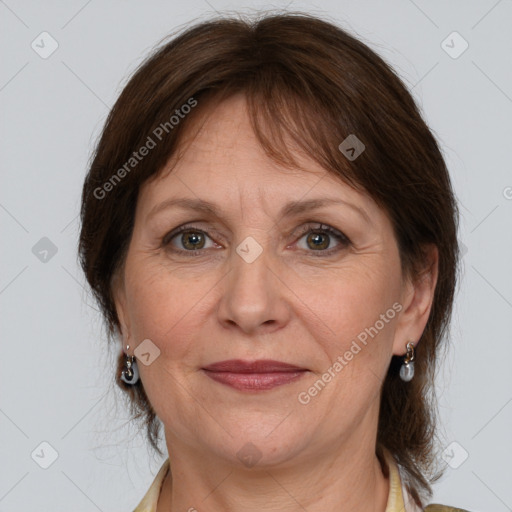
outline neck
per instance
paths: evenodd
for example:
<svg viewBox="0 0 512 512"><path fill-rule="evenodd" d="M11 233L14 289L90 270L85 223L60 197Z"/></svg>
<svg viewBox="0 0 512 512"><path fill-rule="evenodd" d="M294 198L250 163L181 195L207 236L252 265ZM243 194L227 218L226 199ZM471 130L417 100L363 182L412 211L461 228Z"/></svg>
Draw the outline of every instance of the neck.
<svg viewBox="0 0 512 512"><path fill-rule="evenodd" d="M310 512L338 512L341 504L344 512L367 510L385 512L389 490L389 480L384 474L370 442L335 450L332 446L328 453L317 454L316 459L295 460L289 465L243 468L223 459L205 457L204 453L195 453L188 447L176 445L173 441L170 460L171 470L164 481L156 512L191 511L208 510L212 512L227 512L243 510L250 512L280 511L295 512L306 510Z"/></svg>

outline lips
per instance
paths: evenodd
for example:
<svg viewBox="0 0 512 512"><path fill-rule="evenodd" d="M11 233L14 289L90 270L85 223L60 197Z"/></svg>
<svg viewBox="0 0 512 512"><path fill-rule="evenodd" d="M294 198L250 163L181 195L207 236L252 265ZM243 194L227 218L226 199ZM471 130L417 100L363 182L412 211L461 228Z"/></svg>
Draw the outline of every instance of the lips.
<svg viewBox="0 0 512 512"><path fill-rule="evenodd" d="M240 360L228 360L211 364L202 369L207 376L213 380L241 391L262 391L271 389L300 379L308 370L300 367L279 361L269 360L259 360L251 362Z"/></svg>
<svg viewBox="0 0 512 512"><path fill-rule="evenodd" d="M282 362L273 360L258 360L251 362L237 359L239 360L228 360L214 363L203 368L208 371L238 373L262 373L289 372L305 371L306 369L297 366Z"/></svg>

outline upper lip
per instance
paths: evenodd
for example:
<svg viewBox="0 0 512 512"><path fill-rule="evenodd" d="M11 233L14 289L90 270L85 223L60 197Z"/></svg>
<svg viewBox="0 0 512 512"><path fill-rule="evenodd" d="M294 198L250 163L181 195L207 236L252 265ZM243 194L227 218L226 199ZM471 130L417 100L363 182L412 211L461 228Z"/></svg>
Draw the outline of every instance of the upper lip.
<svg viewBox="0 0 512 512"><path fill-rule="evenodd" d="M203 368L205 370L221 372L240 373L267 373L293 371L303 371L307 369L279 361L271 360L264 360L246 361L238 359L220 361L209 365Z"/></svg>

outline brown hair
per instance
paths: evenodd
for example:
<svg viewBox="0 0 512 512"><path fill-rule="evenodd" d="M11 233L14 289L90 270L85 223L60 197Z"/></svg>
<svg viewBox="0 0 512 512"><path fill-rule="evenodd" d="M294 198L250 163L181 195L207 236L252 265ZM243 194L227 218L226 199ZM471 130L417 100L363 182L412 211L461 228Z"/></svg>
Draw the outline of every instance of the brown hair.
<svg viewBox="0 0 512 512"><path fill-rule="evenodd" d="M405 384L398 376L400 359L393 356L382 390L377 443L379 456L386 447L404 468L407 486L420 505L424 496L431 496L430 476L435 463L436 406L433 383L436 358L449 325L457 279L459 249L457 240L458 212L446 165L436 141L401 79L374 51L335 24L304 13L268 14L255 20L222 17L195 24L156 50L142 63L122 91L106 121L84 183L81 209L80 262L104 316L110 340L119 328L112 292L113 277L122 269L133 227L135 208L140 187L149 178L158 175L170 157L177 153L180 132L209 101L219 101L239 92L245 93L255 133L268 155L286 166L295 163L285 136L328 171L341 177L347 184L367 192L390 217L399 248L403 274L417 280L426 264L425 244L434 244L439 250L439 275L429 319L416 351L415 379ZM143 419L151 445L158 452L160 424L140 382L133 386L127 386L119 379L124 357L119 353L116 383L128 394L132 413ZM348 160L337 146L352 133L367 147L356 160ZM149 138L156 144L143 158L134 160L134 152L149 144ZM190 111L187 104L195 109L176 123L169 116Z"/></svg>

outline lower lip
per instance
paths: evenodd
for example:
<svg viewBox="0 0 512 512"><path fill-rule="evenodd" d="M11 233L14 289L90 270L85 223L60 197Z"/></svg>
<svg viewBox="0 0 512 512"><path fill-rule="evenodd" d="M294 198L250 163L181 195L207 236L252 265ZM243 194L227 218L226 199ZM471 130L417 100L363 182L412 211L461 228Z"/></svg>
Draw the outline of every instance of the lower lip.
<svg viewBox="0 0 512 512"><path fill-rule="evenodd" d="M304 375L305 371L280 372L264 373L241 373L219 372L203 370L206 375L212 379L223 384L228 385L239 390L268 390L294 381L299 379Z"/></svg>

